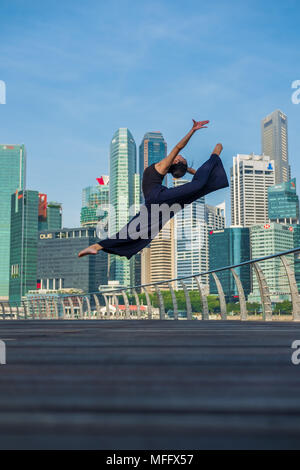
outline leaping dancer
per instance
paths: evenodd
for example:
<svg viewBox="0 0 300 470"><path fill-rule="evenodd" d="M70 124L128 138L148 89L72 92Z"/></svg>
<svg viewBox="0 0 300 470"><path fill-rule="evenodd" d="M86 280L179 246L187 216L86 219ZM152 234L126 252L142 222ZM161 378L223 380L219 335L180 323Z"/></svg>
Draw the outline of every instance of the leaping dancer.
<svg viewBox="0 0 300 470"><path fill-rule="evenodd" d="M193 120L193 127L188 133L173 149L167 157L145 169L143 176L142 186L145 202L140 211L120 232L97 243L90 246L79 253L78 257L89 255L95 255L101 250L113 254L130 258L149 245L165 224L169 220L176 214L169 211L167 218L159 217L159 221L153 221L154 208L166 206L170 208L174 205L179 206L179 211L185 206L210 193L229 186L227 177L220 157L223 147L220 143L216 145L210 157L197 171L188 167L187 160L179 153L187 144L192 136L197 130L205 128L209 121L201 121L197 122ZM169 172L176 179L183 177L187 172L194 175L192 181L174 188L168 188L162 184L164 178ZM146 224L139 222L141 215L146 209L147 215ZM141 236L132 236L134 227L136 235L138 229Z"/></svg>

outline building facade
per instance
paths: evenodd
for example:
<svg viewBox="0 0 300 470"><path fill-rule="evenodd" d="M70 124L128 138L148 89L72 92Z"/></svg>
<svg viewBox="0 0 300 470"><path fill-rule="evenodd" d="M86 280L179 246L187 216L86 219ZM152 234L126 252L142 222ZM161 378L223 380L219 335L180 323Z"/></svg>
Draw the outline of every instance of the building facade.
<svg viewBox="0 0 300 470"><path fill-rule="evenodd" d="M205 217L205 198L202 197L187 206L175 216L175 278L195 275L208 270L207 228ZM192 278L185 281L187 285L190 289L197 289L196 279ZM174 181L174 187L187 183L187 181L181 179ZM202 276L201 281L203 285L208 285L208 276ZM181 286L179 282L176 287L180 290Z"/></svg>
<svg viewBox="0 0 300 470"><path fill-rule="evenodd" d="M99 184L96 186L90 186L83 189L82 194L82 205L80 221L81 219L81 225L86 227L90 226L91 227L95 226L104 219L107 220L109 213L109 177L105 175L99 178Z"/></svg>
<svg viewBox="0 0 300 470"><path fill-rule="evenodd" d="M232 226L247 227L268 222L268 188L275 184L275 180L274 161L270 157L251 154L252 155L238 155L233 158L233 166L231 169L230 187L231 191L231 210Z"/></svg>
<svg viewBox="0 0 300 470"><path fill-rule="evenodd" d="M152 241L150 247L146 247L141 254L141 278L142 284L152 284L156 282L174 279L175 275L174 235L174 219L171 219L162 229L156 237ZM168 290L168 284L163 284L159 287L163 290ZM154 290L153 286L149 286L150 291Z"/></svg>
<svg viewBox="0 0 300 470"><path fill-rule="evenodd" d="M147 132L144 136L139 148L139 167L140 181L142 181L143 173L145 169L153 164L157 163L167 156L167 144L161 132ZM143 200L142 194L140 199Z"/></svg>
<svg viewBox="0 0 300 470"><path fill-rule="evenodd" d="M38 258L36 284L39 289L56 290L67 288L80 289L87 293L93 292L97 292L99 285L108 283L108 257L107 253L100 251L97 256L92 256L81 258L77 256L79 252L98 241L95 228L70 228L57 231L43 231L38 233Z"/></svg>
<svg viewBox="0 0 300 470"><path fill-rule="evenodd" d="M221 230L225 228L226 222L226 207L225 202L224 202L216 206L213 206L205 204L205 218L208 230Z"/></svg>
<svg viewBox="0 0 300 470"><path fill-rule="evenodd" d="M12 194L25 188L26 156L25 145L0 145L0 231L0 300L8 300L9 296L10 268L10 258L11 202L11 198Z"/></svg>
<svg viewBox="0 0 300 470"><path fill-rule="evenodd" d="M292 226L280 224L273 222L252 227L251 226L250 233L252 257L254 259L270 255L289 250L294 248L294 230ZM290 299L290 290L285 270L279 258L272 259L260 262L260 266L265 276L270 292L272 301L281 301L286 299ZM260 301L259 285L255 273L252 271L253 283L253 291L249 299L253 301ZM287 256L292 268L294 257L292 254Z"/></svg>
<svg viewBox="0 0 300 470"><path fill-rule="evenodd" d="M222 230L210 231L209 236L209 269L212 270L242 263L250 259L250 237L249 228L235 227L230 227ZM229 270L225 270L217 273L222 285L225 294L228 299L232 299L238 297L238 293L233 276ZM251 285L250 266L246 265L235 268L236 273L240 277L246 297L251 291ZM217 294L217 290L215 282L210 275L210 293Z"/></svg>
<svg viewBox="0 0 300 470"><path fill-rule="evenodd" d="M270 221L274 221L278 223L291 224L299 224L299 200L298 196L296 192L296 177L291 180L283 183L277 184L268 188L268 212Z"/></svg>
<svg viewBox="0 0 300 470"><path fill-rule="evenodd" d="M110 174L109 197L110 206L109 229L110 235L113 235L121 230L135 214L136 204L136 196L135 192L136 184L136 176L137 172L136 167L137 160L136 151L136 145L132 135L127 128L120 128L115 133L112 139L110 149ZM121 285L129 285L134 284L135 278L135 261L134 256L131 260L113 255L110 255L110 274L111 280L119 281Z"/></svg>
<svg viewBox="0 0 300 470"><path fill-rule="evenodd" d="M39 195L37 191L23 190L12 195L11 200L11 224L10 247L10 267L9 290L9 302L18 304L19 306L23 296L25 296L29 289L36 289L37 269L37 252Z"/></svg>
<svg viewBox="0 0 300 470"><path fill-rule="evenodd" d="M264 118L261 123L262 149L262 153L270 157L274 161L275 167L275 183L287 182L291 179L288 155L288 123L287 116L279 110L277 110Z"/></svg>

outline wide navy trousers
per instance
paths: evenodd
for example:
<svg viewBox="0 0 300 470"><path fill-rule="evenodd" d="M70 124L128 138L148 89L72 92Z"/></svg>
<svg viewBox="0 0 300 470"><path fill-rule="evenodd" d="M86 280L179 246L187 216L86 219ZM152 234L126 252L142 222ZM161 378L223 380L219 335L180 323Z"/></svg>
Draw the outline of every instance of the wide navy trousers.
<svg viewBox="0 0 300 470"><path fill-rule="evenodd" d="M162 185L155 185L146 198L144 206L141 207L140 213L133 217L127 225L117 234L112 237L99 242L105 252L127 257L129 259L147 246L163 227L175 214L171 212L167 219L160 214L158 221L153 222L153 216L154 208L157 213L157 205L161 206L166 205L170 207L176 204L179 209L183 209L185 205L189 204L206 195L219 189L224 188L229 186L227 176L220 158L217 154L212 154L210 158L197 170L191 182L182 185L174 188L168 188ZM147 214L145 224L145 217L140 224L141 214ZM135 234L140 231L140 237ZM135 232L134 236L129 232Z"/></svg>

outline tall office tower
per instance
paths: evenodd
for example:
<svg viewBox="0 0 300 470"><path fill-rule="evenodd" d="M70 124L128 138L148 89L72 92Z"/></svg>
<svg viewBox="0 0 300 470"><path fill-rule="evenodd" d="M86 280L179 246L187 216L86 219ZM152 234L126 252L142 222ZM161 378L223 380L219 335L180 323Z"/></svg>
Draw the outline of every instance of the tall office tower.
<svg viewBox="0 0 300 470"><path fill-rule="evenodd" d="M251 227L250 232L251 249L252 253L252 259L258 258L289 250L294 248L294 242L293 227L273 222L267 224ZM285 270L279 258L268 260L259 263L263 272L270 291L272 301L278 301L290 298L290 290ZM253 292L249 298L252 301L259 301L260 298L259 287L256 276L253 272ZM292 266L294 257L293 255L286 256Z"/></svg>
<svg viewBox="0 0 300 470"><path fill-rule="evenodd" d="M47 202L47 195L45 194L39 193L38 221L38 231L45 230L60 230L62 227L62 204L55 202Z"/></svg>
<svg viewBox="0 0 300 470"><path fill-rule="evenodd" d="M8 300L9 294L10 264L10 238L11 216L11 196L17 190L25 189L26 152L24 145L0 145L0 226L0 300Z"/></svg>
<svg viewBox="0 0 300 470"><path fill-rule="evenodd" d="M213 206L205 204L205 218L208 229L209 230L220 230L225 228L226 222L226 207L225 202L224 202L216 206Z"/></svg>
<svg viewBox="0 0 300 470"><path fill-rule="evenodd" d="M244 262L250 260L250 239L249 228L234 227L230 227L222 230L211 231L209 235L209 269L212 270ZM225 270L217 273L222 285L225 295L230 299L238 296L238 292L236 286L233 276L229 270ZM249 265L234 268L242 283L246 296L251 292L251 282L250 269ZM210 280L210 293L217 294L217 289L214 281L211 275Z"/></svg>
<svg viewBox="0 0 300 470"><path fill-rule="evenodd" d="M233 158L233 166L231 169L231 210L232 226L249 227L256 224L265 223L268 221L268 187L275 184L274 161L267 156L252 155L238 155Z"/></svg>
<svg viewBox="0 0 300 470"><path fill-rule="evenodd" d="M38 223L39 195L37 191L23 190L12 195L11 200L11 225L10 248L10 268L9 291L9 302L16 302L19 306L23 296L30 290L36 288L37 270L37 253L38 231Z"/></svg>
<svg viewBox="0 0 300 470"><path fill-rule="evenodd" d="M49 201L47 207L47 214L48 230L60 230L62 227L62 204L57 202Z"/></svg>
<svg viewBox="0 0 300 470"><path fill-rule="evenodd" d="M105 175L97 179L99 184L96 186L90 186L83 189L82 194L81 224L83 226L90 226L92 227L102 220L107 219L109 208L109 176Z"/></svg>
<svg viewBox="0 0 300 470"><path fill-rule="evenodd" d="M275 183L287 182L291 178L290 173L290 167L288 161L288 123L287 116L279 110L276 110L261 121L262 152L264 154L270 157L274 161L275 167Z"/></svg>
<svg viewBox="0 0 300 470"><path fill-rule="evenodd" d="M167 154L167 144L161 132L147 132L144 136L139 148L139 168L140 178L142 182L143 173L146 168L151 165L158 162L164 158Z"/></svg>
<svg viewBox="0 0 300 470"><path fill-rule="evenodd" d="M195 275L208 270L207 230L207 225L205 219L205 199L203 196L186 207L175 216L175 278ZM192 289L197 289L196 279L186 279L187 286ZM179 180L174 180L174 186L176 187L188 182L181 179ZM208 276L204 276L200 278L203 285L208 285ZM176 287L181 290L180 282Z"/></svg>
<svg viewBox="0 0 300 470"><path fill-rule="evenodd" d="M41 231L38 235L38 257L36 283L37 288L41 289L58 290L66 288L82 289L85 293L97 292L99 285L108 283L108 254L102 251L96 256L78 258L77 253L98 241L95 227L78 227L59 230Z"/></svg>
<svg viewBox="0 0 300 470"><path fill-rule="evenodd" d="M294 178L287 182L277 184L268 188L268 209L269 219L278 223L291 224L295 224L299 223L299 199L296 193L296 178Z"/></svg>
<svg viewBox="0 0 300 470"><path fill-rule="evenodd" d="M135 184L136 164L136 145L132 135L127 128L120 128L115 133L112 139L110 149L110 175L109 196L110 206L114 208L114 214L110 214L109 234L113 235L128 223L129 218L134 215L135 205ZM111 279L119 281L121 285L128 285L134 282L133 273L134 259L129 260L112 255L111 258L110 273Z"/></svg>
<svg viewBox="0 0 300 470"><path fill-rule="evenodd" d="M156 282L174 279L175 275L174 235L174 217L161 230L151 243L150 247L146 247L141 254L141 278L142 284L152 284ZM163 284L159 287L163 290L168 290L168 284ZM151 285L148 290L155 290Z"/></svg>

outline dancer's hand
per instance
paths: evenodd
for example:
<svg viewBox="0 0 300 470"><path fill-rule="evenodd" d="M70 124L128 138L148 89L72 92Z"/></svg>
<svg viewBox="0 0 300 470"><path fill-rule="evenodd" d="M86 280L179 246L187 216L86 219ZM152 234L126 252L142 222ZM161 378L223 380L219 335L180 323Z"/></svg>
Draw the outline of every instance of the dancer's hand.
<svg viewBox="0 0 300 470"><path fill-rule="evenodd" d="M203 128L207 128L206 124L210 123L209 122L208 120L204 121L200 121L198 122L193 119L193 126L192 130L195 131Z"/></svg>

